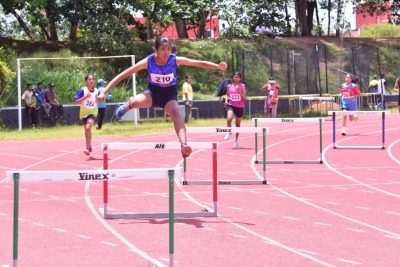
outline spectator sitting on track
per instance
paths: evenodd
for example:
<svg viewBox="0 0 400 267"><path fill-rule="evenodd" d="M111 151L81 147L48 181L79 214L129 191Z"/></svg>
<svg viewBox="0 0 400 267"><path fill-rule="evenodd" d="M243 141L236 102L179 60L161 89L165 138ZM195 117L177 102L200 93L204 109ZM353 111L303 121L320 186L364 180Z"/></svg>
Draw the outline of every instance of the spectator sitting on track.
<svg viewBox="0 0 400 267"><path fill-rule="evenodd" d="M358 85L353 83L352 82L353 79L351 74L346 74L345 79L345 83L342 84L340 89L341 89L339 96L341 102L340 103L341 110L350 111L357 111L357 106L358 104L357 99L361 94ZM347 119L347 115L343 115L343 121L342 125L343 127L341 133L342 135L346 135ZM351 121L356 121L358 120L358 116L356 115L349 115L350 122Z"/></svg>
<svg viewBox="0 0 400 267"><path fill-rule="evenodd" d="M377 75L374 75L372 80L370 81L369 86L370 93L374 94L378 93L378 84ZM376 110L377 106L377 97L376 95L372 95L368 97L368 103L370 108L372 108L373 105Z"/></svg>
<svg viewBox="0 0 400 267"><path fill-rule="evenodd" d="M34 89L33 88L31 83L28 83L26 89L22 95L21 98L24 103L25 107L25 113L27 117L27 120L34 126L36 122L34 120L31 109L32 109L32 98Z"/></svg>
<svg viewBox="0 0 400 267"><path fill-rule="evenodd" d="M37 88L36 92L39 94L41 101L39 108L40 110L41 108L44 112L45 117L46 119L50 119L50 115L51 105L47 102L45 96L46 92L47 91L43 89L43 82L41 81L40 80L37 84Z"/></svg>
<svg viewBox="0 0 400 267"><path fill-rule="evenodd" d="M241 81L241 72L235 72L232 78L233 83L229 84L227 88L227 110L228 108L227 117L227 127L231 127L232 122L234 115L236 118L235 123L236 127L240 127L241 121L242 116L243 118L245 105L246 95L246 90L245 86ZM238 142L239 133L236 133L236 137L234 141L233 145L234 149L239 147L239 140ZM228 140L232 134L230 132L225 135L224 140Z"/></svg>

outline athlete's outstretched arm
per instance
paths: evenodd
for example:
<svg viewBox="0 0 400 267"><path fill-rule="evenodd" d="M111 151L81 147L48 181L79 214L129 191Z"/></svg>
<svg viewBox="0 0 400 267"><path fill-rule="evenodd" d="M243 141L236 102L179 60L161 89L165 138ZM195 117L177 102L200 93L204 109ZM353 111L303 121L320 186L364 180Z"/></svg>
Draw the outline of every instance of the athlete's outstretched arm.
<svg viewBox="0 0 400 267"><path fill-rule="evenodd" d="M211 69L215 69L222 70L222 71L227 69L227 64L224 62L217 64L207 61L203 61L191 59L184 57L177 57L176 60L178 66L182 65L198 67L203 68Z"/></svg>
<svg viewBox="0 0 400 267"><path fill-rule="evenodd" d="M128 77L141 70L146 69L148 68L147 58L145 58L129 68L125 70L112 79L100 94L97 99L103 102L109 90L110 90L117 85L123 80Z"/></svg>

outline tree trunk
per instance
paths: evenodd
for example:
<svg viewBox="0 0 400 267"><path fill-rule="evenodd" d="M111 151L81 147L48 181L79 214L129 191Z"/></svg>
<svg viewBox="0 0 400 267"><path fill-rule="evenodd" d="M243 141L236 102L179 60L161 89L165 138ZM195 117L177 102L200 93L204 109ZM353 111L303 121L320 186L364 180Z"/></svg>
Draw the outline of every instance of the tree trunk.
<svg viewBox="0 0 400 267"><path fill-rule="evenodd" d="M17 20L20 25L31 41L35 41L35 38L33 34L29 28L24 21L15 10L12 10L11 12Z"/></svg>
<svg viewBox="0 0 400 267"><path fill-rule="evenodd" d="M287 36L291 36L292 35L290 21L290 16L288 10L288 2L289 1L285 0L284 4L285 8L285 14L286 28L286 32Z"/></svg>
<svg viewBox="0 0 400 267"><path fill-rule="evenodd" d="M305 36L311 36L311 28L309 24L309 20L313 21L312 20L312 14L310 19L308 13L307 15L308 5L308 1L306 0L297 0L297 13L296 11L297 16L299 29L302 37Z"/></svg>
<svg viewBox="0 0 400 267"><path fill-rule="evenodd" d="M73 21L75 22L71 22L69 36L69 40L72 41L76 41L77 39L78 26L78 22L76 21L77 22Z"/></svg>
<svg viewBox="0 0 400 267"><path fill-rule="evenodd" d="M330 36L331 20L331 10L332 4L331 0L328 0L328 24L327 35Z"/></svg>
<svg viewBox="0 0 400 267"><path fill-rule="evenodd" d="M340 27L341 29L340 25L341 21L342 5L342 1L340 0L338 0L337 16L336 23L336 37L340 37Z"/></svg>
<svg viewBox="0 0 400 267"><path fill-rule="evenodd" d="M49 40L50 40L50 36L46 28L43 24L44 23L39 23L39 27L41 28L44 38L46 41Z"/></svg>
<svg viewBox="0 0 400 267"><path fill-rule="evenodd" d="M186 39L188 38L188 34L186 26L186 22L183 20L177 17L175 17L174 20L178 36L181 39Z"/></svg>
<svg viewBox="0 0 400 267"><path fill-rule="evenodd" d="M56 21L54 13L52 11L52 6L46 6L45 9L46 16L48 20L49 24L49 30L50 36L49 40L52 41L58 41L58 37L56 25Z"/></svg>
<svg viewBox="0 0 400 267"><path fill-rule="evenodd" d="M318 36L322 36L322 28L321 26L319 17L318 4L317 0L315 0L315 13L317 21L317 24L318 28L317 26L318 31L317 32Z"/></svg>
<svg viewBox="0 0 400 267"><path fill-rule="evenodd" d="M146 21L147 35L147 39L149 40L154 38L153 29L153 25L150 17L146 17Z"/></svg>
<svg viewBox="0 0 400 267"><path fill-rule="evenodd" d="M314 10L316 9L316 0L312 0L314 1L306 1L307 7L307 28L308 26L307 32L309 32L311 36L312 35L313 23Z"/></svg>
<svg viewBox="0 0 400 267"><path fill-rule="evenodd" d="M201 14L201 18L200 22L198 26L198 31L196 35L196 38L199 39L204 38L205 31L205 27L209 13L210 12L206 11Z"/></svg>

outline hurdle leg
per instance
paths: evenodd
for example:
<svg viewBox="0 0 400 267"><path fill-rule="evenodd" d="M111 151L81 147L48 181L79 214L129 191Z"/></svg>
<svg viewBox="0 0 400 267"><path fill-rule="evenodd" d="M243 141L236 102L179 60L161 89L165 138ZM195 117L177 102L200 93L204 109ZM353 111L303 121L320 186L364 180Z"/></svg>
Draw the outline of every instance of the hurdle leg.
<svg viewBox="0 0 400 267"><path fill-rule="evenodd" d="M14 182L14 207L13 228L13 267L17 267L18 259L18 241L19 213L19 173L15 173L13 174Z"/></svg>
<svg viewBox="0 0 400 267"><path fill-rule="evenodd" d="M185 185L187 185L188 184L186 180L186 173L187 165L186 158L183 158L183 170L184 168L183 173L183 180L182 184Z"/></svg>
<svg viewBox="0 0 400 267"><path fill-rule="evenodd" d="M213 173L213 194L214 212L214 216L217 217L217 183L218 185L217 176L217 144L215 143L213 143L212 153L213 155L213 161L212 165Z"/></svg>
<svg viewBox="0 0 400 267"><path fill-rule="evenodd" d="M322 155L323 148L322 141L322 117L319 120L319 126L320 130L319 128L320 134L320 164L323 164ZM322 114L320 115L322 116Z"/></svg>
<svg viewBox="0 0 400 267"><path fill-rule="evenodd" d="M385 112L382 112L382 149L385 149Z"/></svg>
<svg viewBox="0 0 400 267"><path fill-rule="evenodd" d="M108 180L104 180L103 183L103 217L106 218L107 218L107 214L108 196ZM104 170L108 170L108 145L105 145L103 149L103 168Z"/></svg>
<svg viewBox="0 0 400 267"><path fill-rule="evenodd" d="M255 136L255 161L256 165L258 162L257 158L258 150L258 142L257 140L258 136L256 131ZM253 121L255 121L255 127L259 126L258 125L257 118Z"/></svg>
<svg viewBox="0 0 400 267"><path fill-rule="evenodd" d="M168 173L169 179L169 265L170 267L174 266L174 171L169 169Z"/></svg>
<svg viewBox="0 0 400 267"><path fill-rule="evenodd" d="M333 148L336 148L336 115L334 111L332 114L333 130Z"/></svg>
<svg viewBox="0 0 400 267"><path fill-rule="evenodd" d="M263 132L263 184L267 184L266 175L266 130L264 127Z"/></svg>

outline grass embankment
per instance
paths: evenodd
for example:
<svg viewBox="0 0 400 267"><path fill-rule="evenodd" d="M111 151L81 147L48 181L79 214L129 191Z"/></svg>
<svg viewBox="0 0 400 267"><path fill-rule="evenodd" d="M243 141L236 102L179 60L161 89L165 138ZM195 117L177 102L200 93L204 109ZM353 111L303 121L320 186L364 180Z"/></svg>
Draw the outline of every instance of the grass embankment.
<svg viewBox="0 0 400 267"><path fill-rule="evenodd" d="M16 130L2 129L0 132L0 141L26 140L58 139L67 139L84 138L83 126L79 125L70 125L68 126L58 125L53 127L49 127L32 129L28 128L21 131ZM140 122L138 128L134 128L133 122L117 122L104 124L102 130L96 130L95 127L92 128L93 138L112 136L137 136L165 132L174 132L173 124L171 121L159 120L148 121ZM216 119L201 119L191 120L185 127L197 127L220 126L226 126L226 120L222 118ZM247 120L244 120L242 124L251 122Z"/></svg>

